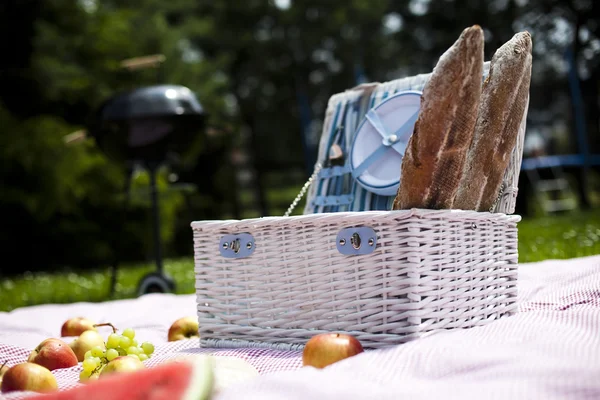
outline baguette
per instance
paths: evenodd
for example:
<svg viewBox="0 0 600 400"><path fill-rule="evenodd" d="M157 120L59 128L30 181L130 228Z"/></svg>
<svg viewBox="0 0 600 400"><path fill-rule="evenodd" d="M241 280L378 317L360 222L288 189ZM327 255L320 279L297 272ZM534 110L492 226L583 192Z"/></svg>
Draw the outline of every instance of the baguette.
<svg viewBox="0 0 600 400"><path fill-rule="evenodd" d="M482 29L475 25L464 30L456 41L440 58L423 90L421 101L421 109L402 161L400 184L392 208L396 210L412 208L444 209L451 207L460 181L473 135L481 92L484 57L484 37Z"/></svg>
<svg viewBox="0 0 600 400"><path fill-rule="evenodd" d="M525 31L516 34L496 51L491 61L489 75L484 83L473 140L453 208L468 210L489 211L494 206L499 194L503 178L517 140L520 127L529 97L532 62L532 42L530 34Z"/></svg>

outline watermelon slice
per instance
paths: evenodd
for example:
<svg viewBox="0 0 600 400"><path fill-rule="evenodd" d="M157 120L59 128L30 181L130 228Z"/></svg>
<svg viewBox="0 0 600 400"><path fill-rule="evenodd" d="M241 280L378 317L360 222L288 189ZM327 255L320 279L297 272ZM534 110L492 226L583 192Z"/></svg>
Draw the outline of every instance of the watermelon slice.
<svg viewBox="0 0 600 400"><path fill-rule="evenodd" d="M211 398L214 384L214 358L205 354L193 358L186 362L168 362L152 368L131 372L127 372L116 374L64 391L41 395L31 398L35 400L103 400L108 398L112 400L140 400L144 399L157 400L206 400Z"/></svg>

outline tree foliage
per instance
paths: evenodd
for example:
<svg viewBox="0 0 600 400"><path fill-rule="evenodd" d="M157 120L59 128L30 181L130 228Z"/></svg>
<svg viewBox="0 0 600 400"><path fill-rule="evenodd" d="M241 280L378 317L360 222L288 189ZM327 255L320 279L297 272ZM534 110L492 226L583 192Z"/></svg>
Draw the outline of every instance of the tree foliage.
<svg viewBox="0 0 600 400"><path fill-rule="evenodd" d="M149 251L148 197L138 196L124 219L120 195L126 172L105 157L91 142L69 148L62 143L64 135L84 127L97 105L118 91L161 82L181 84L193 89L210 115L209 125L219 134L199 137L190 158L186 159L178 172L200 188L191 200L193 219L230 217L233 207L232 173L229 161L231 149L248 146L258 170L311 169L328 97L364 81L384 81L430 71L439 57L467 25L480 24L486 33L486 59L518 30L528 29L534 39L534 69L529 128L550 127L550 135L561 132L565 152L576 151L565 49L573 50L583 93L590 146L596 152L600 146L598 128L598 91L600 68L599 2L588 0L246 0L168 0L4 0L0 5L0 29L5 40L0 50L4 53L0 74L0 214L4 218L1 240L11 254L28 262L27 267L55 265L89 265L107 262L114 254L114 237L118 237L128 259L142 259ZM172 250L189 236L189 212L181 195L163 194L164 234ZM167 57L161 69L130 73L119 67L121 59L159 53ZM147 175L138 173L133 187L141 194L147 186ZM166 188L169 170L162 170L161 185ZM179 251L189 251L189 246L178 246Z"/></svg>

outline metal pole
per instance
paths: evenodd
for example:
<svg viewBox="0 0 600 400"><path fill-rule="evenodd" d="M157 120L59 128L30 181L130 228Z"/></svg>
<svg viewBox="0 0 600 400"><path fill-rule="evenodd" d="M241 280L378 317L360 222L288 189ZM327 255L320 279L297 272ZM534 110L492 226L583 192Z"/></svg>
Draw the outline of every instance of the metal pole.
<svg viewBox="0 0 600 400"><path fill-rule="evenodd" d="M589 149L587 141L587 135L585 121L584 106L580 87L576 61L572 50L568 48L565 52L565 56L569 64L569 70L568 77L572 100L575 124L579 151L583 158L582 167L580 171L580 182L579 193L581 201L581 208L588 209L590 206L588 195L588 179L590 166L589 155Z"/></svg>
<svg viewBox="0 0 600 400"><path fill-rule="evenodd" d="M152 204L153 224L154 247L155 251L155 259L158 272L161 273L163 272L162 254L162 247L160 229L160 216L158 200L158 191L156 179L156 174L157 166L149 166L150 181L151 199Z"/></svg>
<svg viewBox="0 0 600 400"><path fill-rule="evenodd" d="M118 268L121 258L122 252L120 244L122 240L122 236L116 235L116 234L112 236L112 246L114 253L114 258L111 267L111 273L109 287L110 292L109 297L114 298L116 291ZM127 212L130 202L130 191L133 167L129 165L126 169L125 181L123 194L124 196L122 204L122 222L127 218Z"/></svg>

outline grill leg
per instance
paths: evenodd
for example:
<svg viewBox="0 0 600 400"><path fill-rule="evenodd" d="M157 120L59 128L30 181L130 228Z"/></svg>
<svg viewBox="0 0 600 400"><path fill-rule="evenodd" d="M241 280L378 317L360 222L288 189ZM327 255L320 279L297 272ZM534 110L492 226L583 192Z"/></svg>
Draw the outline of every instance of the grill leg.
<svg viewBox="0 0 600 400"><path fill-rule="evenodd" d="M138 286L138 296L149 293L159 293L174 292L175 288L175 283L172 278L163 273L162 242L160 232L160 216L156 176L157 166L149 166L150 184L152 208L153 220L153 230L154 242L155 258L157 270L155 273L151 273L142 278Z"/></svg>
<svg viewBox="0 0 600 400"><path fill-rule="evenodd" d="M158 192L156 180L156 168L149 168L150 181L151 199L152 204L153 224L153 233L155 257L156 266L159 273L163 273L162 246L162 242L160 232L160 214L158 200Z"/></svg>
<svg viewBox="0 0 600 400"><path fill-rule="evenodd" d="M109 297L114 299L116 292L116 287L118 271L118 267L120 263L121 251L120 242L121 244L122 237L118 235L114 235L112 245L114 253L114 258L111 267L111 273L109 287ZM132 175L132 167L128 167L126 173L124 191L124 198L122 206L122 218L124 221L127 217L127 211L130 201L130 191ZM118 228L117 231L121 232Z"/></svg>

